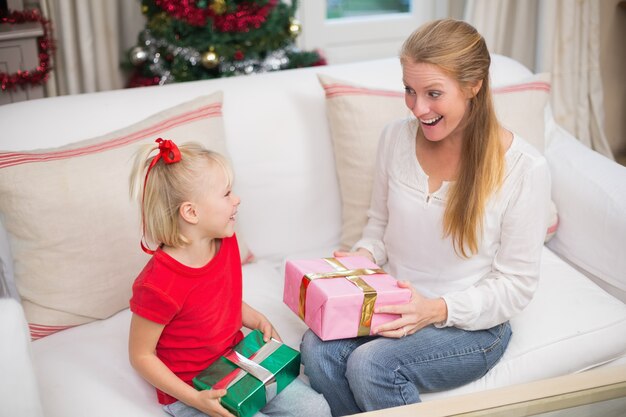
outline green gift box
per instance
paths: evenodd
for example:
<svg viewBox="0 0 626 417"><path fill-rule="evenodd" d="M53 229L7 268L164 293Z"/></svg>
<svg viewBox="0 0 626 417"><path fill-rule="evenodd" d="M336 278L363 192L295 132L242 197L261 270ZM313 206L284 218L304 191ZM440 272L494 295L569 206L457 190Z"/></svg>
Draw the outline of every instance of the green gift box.
<svg viewBox="0 0 626 417"><path fill-rule="evenodd" d="M258 330L253 330L229 352L221 357L193 379L194 387L199 390L210 389L227 389L227 394L221 398L221 404L232 413L239 417L250 417L260 410L275 396L280 392L300 374L300 353L288 346L274 339L264 343L263 334Z"/></svg>

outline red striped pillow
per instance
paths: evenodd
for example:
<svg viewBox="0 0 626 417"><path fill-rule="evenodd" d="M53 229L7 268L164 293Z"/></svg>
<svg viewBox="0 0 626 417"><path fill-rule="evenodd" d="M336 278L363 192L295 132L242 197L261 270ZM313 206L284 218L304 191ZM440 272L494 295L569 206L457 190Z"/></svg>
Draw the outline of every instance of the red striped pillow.
<svg viewBox="0 0 626 417"><path fill-rule="evenodd" d="M227 156L222 117L222 93L218 92L176 106L133 125L100 137L75 143L65 147L28 152L0 152L0 208L9 237L15 264L15 278L33 339L97 319L104 319L127 307L133 280L149 258L139 249L140 229L137 203L129 198L128 181L134 153L140 144L151 143L159 136L181 142L196 141ZM252 257L239 233L242 260Z"/></svg>
<svg viewBox="0 0 626 417"><path fill-rule="evenodd" d="M369 207L376 151L380 134L387 123L411 114L404 104L404 92L368 88L320 74L318 77L326 95L327 114L330 127L342 200L342 226L340 242L342 249L349 249L360 237L367 218L366 212ZM539 74L521 83L492 90L494 97L494 103L500 122L508 129L520 135L543 153L544 147L544 110L548 101L550 89L548 74ZM552 216L553 222L548 231L546 240L553 236L559 221L554 204Z"/></svg>
<svg viewBox="0 0 626 417"><path fill-rule="evenodd" d="M530 143L543 154L545 146L545 135L544 110L548 102L551 88L548 73L541 73L518 84L496 88L492 90L495 108L500 123L509 130L518 134Z"/></svg>

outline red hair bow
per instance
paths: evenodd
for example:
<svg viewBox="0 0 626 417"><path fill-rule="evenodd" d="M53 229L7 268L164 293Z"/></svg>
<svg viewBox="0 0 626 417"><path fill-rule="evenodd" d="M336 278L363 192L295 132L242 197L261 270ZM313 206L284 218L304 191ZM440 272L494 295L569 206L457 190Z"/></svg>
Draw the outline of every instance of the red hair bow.
<svg viewBox="0 0 626 417"><path fill-rule="evenodd" d="M159 154L154 158L157 160L160 158L162 158L166 164L178 162L181 160L181 155L179 150L176 144L170 140L166 140L161 138L157 138L155 142L159 144Z"/></svg>

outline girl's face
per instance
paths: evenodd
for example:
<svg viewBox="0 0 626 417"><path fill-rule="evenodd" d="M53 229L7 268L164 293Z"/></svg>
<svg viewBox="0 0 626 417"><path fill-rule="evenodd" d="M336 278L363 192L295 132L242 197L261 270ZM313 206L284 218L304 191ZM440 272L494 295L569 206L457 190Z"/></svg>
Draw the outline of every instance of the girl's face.
<svg viewBox="0 0 626 417"><path fill-rule="evenodd" d="M437 66L425 63L415 63L408 60L403 64L403 80L405 87L405 103L419 121L421 130L427 140L435 142L444 140L448 138L461 137L462 131L462 123L468 110L470 97L474 93L462 89L457 82L446 74Z"/></svg>
<svg viewBox="0 0 626 417"><path fill-rule="evenodd" d="M213 238L223 238L232 236L234 232L236 214L240 203L240 198L233 193L225 170L217 164L213 164L205 172L203 180L204 188L198 193L200 194L195 200L197 212L199 219L198 225L206 232L206 237Z"/></svg>

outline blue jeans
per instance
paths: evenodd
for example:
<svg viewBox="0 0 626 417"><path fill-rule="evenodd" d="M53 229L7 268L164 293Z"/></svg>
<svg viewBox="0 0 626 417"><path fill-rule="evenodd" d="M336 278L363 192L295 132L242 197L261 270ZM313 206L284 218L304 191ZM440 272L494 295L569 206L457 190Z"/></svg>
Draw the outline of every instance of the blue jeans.
<svg viewBox="0 0 626 417"><path fill-rule="evenodd" d="M322 395L314 391L300 380L296 379L274 398L259 412L254 415L254 417L263 417L267 416L276 417L330 417L330 408ZM207 415L196 409L187 405L180 401L164 406L163 409L172 416L177 417L207 417Z"/></svg>
<svg viewBox="0 0 626 417"><path fill-rule="evenodd" d="M301 349L302 360L312 388L323 394L330 406L333 416L341 416L420 402L420 393L448 390L466 384L483 376L498 362L505 350L512 333L508 322L487 330L467 331L452 327L440 328L429 326L411 335L398 339L379 337L365 337L328 341L324 342L309 330L304 334Z"/></svg>

